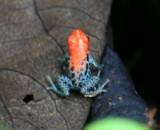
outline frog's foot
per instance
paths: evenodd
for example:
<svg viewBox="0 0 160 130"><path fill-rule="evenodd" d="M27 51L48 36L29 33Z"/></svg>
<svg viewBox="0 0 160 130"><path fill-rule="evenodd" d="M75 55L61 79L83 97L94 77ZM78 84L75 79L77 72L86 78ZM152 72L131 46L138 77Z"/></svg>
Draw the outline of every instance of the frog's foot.
<svg viewBox="0 0 160 130"><path fill-rule="evenodd" d="M103 64L98 68L98 72L97 76L100 77L100 75L104 66Z"/></svg>
<svg viewBox="0 0 160 130"><path fill-rule="evenodd" d="M59 61L63 64L68 64L69 62L70 57L69 54L66 54L64 58L58 58Z"/></svg>
<svg viewBox="0 0 160 130"><path fill-rule="evenodd" d="M92 76L89 80L88 79L85 85L86 86L83 86L82 90L81 88L81 93L83 93L85 97L94 97L103 92L107 92L107 90L103 88L108 84L109 80L107 79L102 85L98 85L98 87L96 87L97 84L99 80L100 79L96 76Z"/></svg>
<svg viewBox="0 0 160 130"><path fill-rule="evenodd" d="M89 54L88 57L88 67L87 72L91 72L90 71L89 68L90 70L90 65L93 64L95 68L99 69L98 70L98 72L97 76L99 77L104 66L103 64L101 65L100 65L97 63L96 62ZM89 73L87 73L87 74L88 74Z"/></svg>
<svg viewBox="0 0 160 130"><path fill-rule="evenodd" d="M57 88L56 86L53 82L50 76L47 76L47 78L49 81L51 85L51 87L47 87L47 90L53 90L53 91L61 96L69 96L70 92L69 94L70 86L72 86L72 83L70 79L66 76L58 76L57 81Z"/></svg>
<svg viewBox="0 0 160 130"><path fill-rule="evenodd" d="M104 65L99 65L89 54L88 56L88 62L89 64L93 64L98 70L102 70L103 66Z"/></svg>
<svg viewBox="0 0 160 130"><path fill-rule="evenodd" d="M66 69L69 62L70 57L67 53L64 58L58 58L58 59L63 65L63 69L65 70Z"/></svg>

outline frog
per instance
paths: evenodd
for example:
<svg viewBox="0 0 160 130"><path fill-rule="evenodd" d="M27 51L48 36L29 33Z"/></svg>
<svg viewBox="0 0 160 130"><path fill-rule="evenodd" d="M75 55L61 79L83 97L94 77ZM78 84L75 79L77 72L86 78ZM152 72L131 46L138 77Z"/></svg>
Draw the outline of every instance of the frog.
<svg viewBox="0 0 160 130"><path fill-rule="evenodd" d="M57 76L57 80L56 83L53 82L51 77L48 74L47 78L49 82L52 85L49 87L47 87L47 90L52 90L59 95L63 97L71 95L70 94L70 92L71 90L78 91L86 97L94 97L102 93L103 92L107 92L107 91L104 87L109 83L109 79L106 79L101 85L99 84L101 71L102 71L103 65L99 65L91 56L89 53L89 39L87 35L80 29L75 29L72 33L68 38L68 44L69 54L68 54L62 59L60 59L60 60L65 68L66 68L67 65L67 75L61 75ZM91 75L91 66L94 66L97 70L97 74L95 75Z"/></svg>

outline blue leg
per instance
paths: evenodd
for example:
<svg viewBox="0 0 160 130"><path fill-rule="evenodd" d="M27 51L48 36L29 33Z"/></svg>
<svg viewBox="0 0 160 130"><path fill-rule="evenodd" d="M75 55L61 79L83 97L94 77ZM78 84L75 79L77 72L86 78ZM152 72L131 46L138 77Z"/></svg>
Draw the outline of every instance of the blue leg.
<svg viewBox="0 0 160 130"><path fill-rule="evenodd" d="M73 86L71 80L66 76L61 75L63 76L58 76L57 81L57 86L54 84L50 76L47 76L47 78L49 81L51 85L51 87L47 87L47 90L52 90L61 96L69 96L70 92L69 93L70 90Z"/></svg>
<svg viewBox="0 0 160 130"><path fill-rule="evenodd" d="M99 77L103 67L103 65L100 65L97 63L96 62L89 54L88 57L88 67L89 65L88 69L92 63L98 70L98 72L97 76Z"/></svg>
<svg viewBox="0 0 160 130"><path fill-rule="evenodd" d="M108 91L103 88L108 84L109 80L107 79L102 85L98 85L97 87L97 85L100 79L98 78L100 77L94 76L91 77L87 80L83 86L82 90L81 88L81 93L85 95L85 97L93 97L103 92L107 92Z"/></svg>
<svg viewBox="0 0 160 130"><path fill-rule="evenodd" d="M70 57L67 53L64 58L58 58L58 59L63 65L63 69L65 70L67 65L69 64Z"/></svg>
<svg viewBox="0 0 160 130"><path fill-rule="evenodd" d="M58 58L59 61L63 64L68 64L70 59L70 58L69 54L66 54L64 58Z"/></svg>
<svg viewBox="0 0 160 130"><path fill-rule="evenodd" d="M96 62L89 54L88 56L88 60L89 64L93 64L98 70L102 70L103 66L102 66L97 63Z"/></svg>

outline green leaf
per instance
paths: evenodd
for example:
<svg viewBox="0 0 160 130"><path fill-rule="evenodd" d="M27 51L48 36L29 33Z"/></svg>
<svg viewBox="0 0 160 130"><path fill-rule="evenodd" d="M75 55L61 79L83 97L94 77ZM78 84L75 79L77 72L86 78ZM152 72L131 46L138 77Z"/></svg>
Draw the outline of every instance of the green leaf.
<svg viewBox="0 0 160 130"><path fill-rule="evenodd" d="M95 121L90 124L86 125L83 130L151 130L151 129L140 123L136 121L125 118L121 118L115 117L117 118L106 118Z"/></svg>

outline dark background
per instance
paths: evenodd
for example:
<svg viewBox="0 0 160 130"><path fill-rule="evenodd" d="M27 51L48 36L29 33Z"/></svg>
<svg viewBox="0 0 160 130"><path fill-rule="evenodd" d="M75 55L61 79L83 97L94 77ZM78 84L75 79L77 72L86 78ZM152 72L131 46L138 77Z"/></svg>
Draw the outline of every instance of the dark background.
<svg viewBox="0 0 160 130"><path fill-rule="evenodd" d="M160 102L159 100L160 96L159 92L160 82L159 73L160 75L160 68L159 70L160 64L159 50L160 38L160 1L158 0L114 0L112 5L111 18L111 22L113 31L114 47L116 51L120 56L127 68L136 87L136 89L142 98L147 102L149 106L155 106L160 108Z"/></svg>

